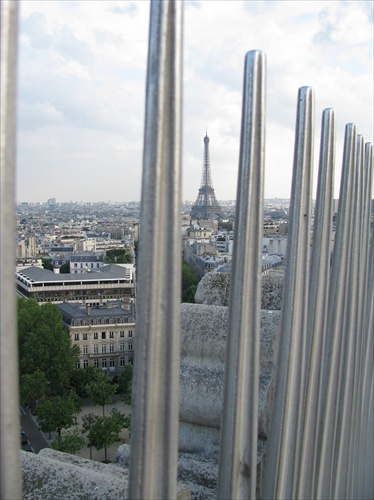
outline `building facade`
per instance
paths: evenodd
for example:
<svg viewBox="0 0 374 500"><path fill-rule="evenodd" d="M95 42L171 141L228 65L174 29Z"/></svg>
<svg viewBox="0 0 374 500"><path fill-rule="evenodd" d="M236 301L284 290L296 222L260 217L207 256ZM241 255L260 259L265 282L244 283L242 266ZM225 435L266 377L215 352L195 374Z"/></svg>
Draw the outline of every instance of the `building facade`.
<svg viewBox="0 0 374 500"><path fill-rule="evenodd" d="M96 271L105 265L105 252L93 252L83 251L81 252L74 252L70 257L70 274L80 274L92 271Z"/></svg>
<svg viewBox="0 0 374 500"><path fill-rule="evenodd" d="M29 299L31 298L40 303L50 302L58 304L64 302L80 303L84 302L90 305L99 305L102 301L113 300L119 300L125 297L130 298L135 297L135 272L133 264L112 264L103 266L96 272L87 272L80 274L66 274L54 273L45 269L41 269L34 266L16 272L16 280L17 296Z"/></svg>
<svg viewBox="0 0 374 500"><path fill-rule="evenodd" d="M71 339L72 345L79 346L80 356L77 367L82 369L92 366L99 368L104 372L113 376L119 373L127 363L133 363L135 327L135 304L133 300L126 301L115 301L96 306L67 303L57 304L63 319L63 323L66 328Z"/></svg>

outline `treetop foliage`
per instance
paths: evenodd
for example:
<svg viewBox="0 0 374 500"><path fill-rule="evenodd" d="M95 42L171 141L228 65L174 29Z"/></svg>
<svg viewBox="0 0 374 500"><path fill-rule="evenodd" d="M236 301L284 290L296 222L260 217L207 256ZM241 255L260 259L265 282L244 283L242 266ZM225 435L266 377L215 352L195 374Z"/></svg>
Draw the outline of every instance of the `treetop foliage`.
<svg viewBox="0 0 374 500"><path fill-rule="evenodd" d="M199 283L200 279L196 272L192 269L193 268L182 259L182 302L195 303L194 297L196 292L197 284Z"/></svg>
<svg viewBox="0 0 374 500"><path fill-rule="evenodd" d="M132 263L133 259L131 255L127 250L123 249L112 249L106 251L106 260L105 258L106 263Z"/></svg>
<svg viewBox="0 0 374 500"><path fill-rule="evenodd" d="M57 306L48 302L40 306L35 300L18 299L18 327L20 376L33 374L38 371L44 374L49 394L61 395L70 388L70 378L79 357L79 350L77 346L72 346L70 338L62 323L62 317Z"/></svg>
<svg viewBox="0 0 374 500"><path fill-rule="evenodd" d="M86 387L86 391L88 395L92 399L94 403L102 406L103 410L103 417L105 414L105 405L111 403L113 396L117 390L119 384L114 384L110 381L109 377L101 372L99 372L97 378L91 381Z"/></svg>

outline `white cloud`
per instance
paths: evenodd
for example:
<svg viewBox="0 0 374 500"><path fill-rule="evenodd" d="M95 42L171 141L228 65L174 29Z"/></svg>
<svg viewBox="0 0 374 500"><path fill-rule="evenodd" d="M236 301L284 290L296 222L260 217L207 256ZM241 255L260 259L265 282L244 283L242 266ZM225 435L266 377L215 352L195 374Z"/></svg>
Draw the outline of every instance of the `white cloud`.
<svg viewBox="0 0 374 500"><path fill-rule="evenodd" d="M204 135L207 126L210 143L213 185L218 199L235 199L238 165L244 58L247 50L258 49L265 51L267 59L267 114L265 196L289 197L290 189L297 93L300 86L309 85L314 88L316 99L316 147L318 147L322 109L335 107L337 118L337 172L341 167L341 154L345 124L354 121L369 141L373 136L373 66L373 39L372 10L365 1L221 1L185 2L183 161L183 198L195 200L200 185ZM139 199L140 193L149 13L149 2L111 1L29 1L21 1L20 46L18 171L18 200L42 201L52 196L60 200L71 199L93 201L101 199L124 200ZM53 181L62 174L70 183Z"/></svg>

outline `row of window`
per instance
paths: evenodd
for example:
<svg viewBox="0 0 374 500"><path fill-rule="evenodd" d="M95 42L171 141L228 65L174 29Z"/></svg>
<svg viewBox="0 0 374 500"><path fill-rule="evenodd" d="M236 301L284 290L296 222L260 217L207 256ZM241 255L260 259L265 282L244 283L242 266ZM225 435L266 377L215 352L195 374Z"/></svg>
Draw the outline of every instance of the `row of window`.
<svg viewBox="0 0 374 500"><path fill-rule="evenodd" d="M80 338L81 340L80 335L82 335L82 340L88 340L88 333L78 334L80 333L75 333L74 336L74 340L79 342ZM107 338L112 339L114 339L115 333L116 332L111 331L110 330L108 338L107 336L107 332L101 332L101 339L104 339L103 340ZM94 340L98 340L99 338L99 332L94 332ZM128 330L128 336L129 338L133 337L133 332L132 330ZM120 331L120 338L125 338L125 331Z"/></svg>
<svg viewBox="0 0 374 500"><path fill-rule="evenodd" d="M83 345L83 348L82 353L85 354L89 354L89 352L88 345ZM107 345L102 343L101 348L101 353L106 353L107 351ZM99 352L99 346L95 344L93 347L93 352L94 354ZM126 344L123 342L124 343L120 343L120 351L125 351L126 349ZM109 344L109 352L115 352L115 348L114 344ZM128 343L128 350L131 351L133 350L133 345L132 343Z"/></svg>
<svg viewBox="0 0 374 500"><path fill-rule="evenodd" d="M88 267L89 264L91 268L95 268L94 267L94 263L90 262L92 263L80 263L80 268L82 269L84 267ZM78 263L74 263L74 268L78 268L79 266L79 264ZM100 267L100 263L96 263L96 265L95 267L98 268Z"/></svg>
<svg viewBox="0 0 374 500"><path fill-rule="evenodd" d="M106 368L108 367L107 360L108 359L104 358L102 359L101 360L101 368ZM115 358L110 358L109 361L109 367L114 369L115 365ZM125 366L126 362L125 357L120 357L120 367L121 367ZM94 366L99 369L100 364L100 360L98 359L94 359ZM89 360L85 359L82 364L83 368L87 368L88 366L88 361ZM81 367L81 363L82 362L78 361L76 367L76 368L80 369Z"/></svg>
<svg viewBox="0 0 374 500"><path fill-rule="evenodd" d="M90 324L95 325L114 324L118 324L129 323L133 322L131 317L120 317L118 318L104 318L100 319L80 320L72 320L71 322L72 326L86 326Z"/></svg>

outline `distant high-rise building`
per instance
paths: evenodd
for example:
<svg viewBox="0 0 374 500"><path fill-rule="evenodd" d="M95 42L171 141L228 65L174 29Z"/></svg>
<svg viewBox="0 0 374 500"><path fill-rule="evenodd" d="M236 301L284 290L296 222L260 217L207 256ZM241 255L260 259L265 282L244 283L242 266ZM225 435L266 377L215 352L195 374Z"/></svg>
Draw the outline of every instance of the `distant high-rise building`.
<svg viewBox="0 0 374 500"><path fill-rule="evenodd" d="M204 142L204 149L203 166L201 183L195 204L192 206L190 216L194 219L206 220L215 219L220 219L225 218L221 207L218 203L215 194L212 182L211 175L209 149L209 137L206 135L203 140Z"/></svg>

